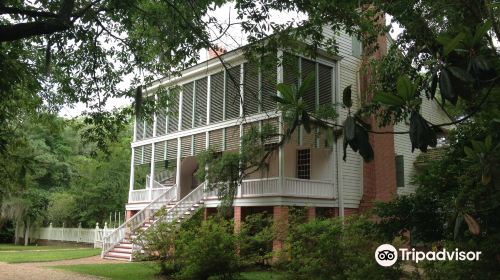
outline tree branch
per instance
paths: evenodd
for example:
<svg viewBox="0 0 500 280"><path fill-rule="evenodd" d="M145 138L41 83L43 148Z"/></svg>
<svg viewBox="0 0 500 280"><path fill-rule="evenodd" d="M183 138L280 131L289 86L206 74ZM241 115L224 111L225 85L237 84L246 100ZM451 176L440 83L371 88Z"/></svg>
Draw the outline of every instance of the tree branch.
<svg viewBox="0 0 500 280"><path fill-rule="evenodd" d="M13 7L0 7L0 14L10 14L26 16L31 17L40 17L53 18L57 18L59 15L55 13L50 12L33 10L17 8Z"/></svg>

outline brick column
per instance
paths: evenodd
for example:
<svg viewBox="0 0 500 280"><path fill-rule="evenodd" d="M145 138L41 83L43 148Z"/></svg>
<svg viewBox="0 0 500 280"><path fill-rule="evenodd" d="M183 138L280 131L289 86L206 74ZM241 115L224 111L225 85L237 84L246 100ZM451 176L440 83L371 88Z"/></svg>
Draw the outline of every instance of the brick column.
<svg viewBox="0 0 500 280"><path fill-rule="evenodd" d="M241 228L242 216L242 207L240 206L235 206L234 209L234 230L237 234L239 232Z"/></svg>
<svg viewBox="0 0 500 280"><path fill-rule="evenodd" d="M273 206L273 219L275 227L277 231L276 234L276 238L273 242L273 252L278 252L282 250L284 245L284 240L285 240L288 228L288 217L289 211L287 206Z"/></svg>
<svg viewBox="0 0 500 280"><path fill-rule="evenodd" d="M136 211L131 210L127 210L126 213L126 220L130 219L135 213L134 212Z"/></svg>
<svg viewBox="0 0 500 280"><path fill-rule="evenodd" d="M316 217L316 207L308 207L307 210L307 220L310 221L315 219Z"/></svg>
<svg viewBox="0 0 500 280"><path fill-rule="evenodd" d="M369 133L369 139L374 151L374 160L368 163L363 163L363 194L359 209L362 211L372 208L374 201L390 201L395 197L396 193L395 155L394 144L394 134L379 134ZM364 56L362 62L365 68L364 74L360 78L360 89L363 101L369 102L373 97L373 92L371 92L369 87L372 77L372 72L368 63L368 59L381 59L387 52L387 40L386 36L379 36L377 40L378 48L370 57ZM393 132L394 130L392 125L381 128L377 127L377 121L373 116L366 120L371 126L373 131L380 132ZM385 17L380 17L380 24L385 24Z"/></svg>

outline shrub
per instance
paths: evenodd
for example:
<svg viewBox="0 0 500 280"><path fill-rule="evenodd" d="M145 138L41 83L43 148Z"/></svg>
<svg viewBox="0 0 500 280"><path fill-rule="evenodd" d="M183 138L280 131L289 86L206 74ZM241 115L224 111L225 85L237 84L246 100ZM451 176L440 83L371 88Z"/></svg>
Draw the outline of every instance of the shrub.
<svg viewBox="0 0 500 280"><path fill-rule="evenodd" d="M340 219L313 220L303 224L291 225L288 238L290 261L287 267L291 276L296 279L365 279L368 275L370 279L396 279L402 274L397 264L389 268L379 266L374 259L374 253L377 246L381 244L372 223L361 217L345 218L344 225Z"/></svg>
<svg viewBox="0 0 500 280"><path fill-rule="evenodd" d="M239 237L239 248L242 265L247 266L258 266L262 267L268 265L272 256L272 247L274 234L273 233L273 222L272 217L266 213L255 213L257 214L248 215L245 219L241 226Z"/></svg>
<svg viewBox="0 0 500 280"><path fill-rule="evenodd" d="M233 231L233 227L231 223L221 219L219 220L209 219L201 224L200 228L193 230L181 230L176 242L175 253L180 270L175 276L180 279L203 280L213 277L219 279L234 279L238 277L240 268L239 258L237 254L237 241Z"/></svg>

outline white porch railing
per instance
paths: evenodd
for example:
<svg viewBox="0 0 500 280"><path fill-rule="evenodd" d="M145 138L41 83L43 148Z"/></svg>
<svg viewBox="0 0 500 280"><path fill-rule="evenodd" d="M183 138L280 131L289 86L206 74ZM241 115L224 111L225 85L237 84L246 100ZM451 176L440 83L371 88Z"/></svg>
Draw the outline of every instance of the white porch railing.
<svg viewBox="0 0 500 280"><path fill-rule="evenodd" d="M127 234L132 232L143 224L147 220L153 216L156 212L168 203L173 200L177 198L177 186L173 186L162 193L155 198L146 206L108 235L103 238L102 253L102 257L115 246L126 237Z"/></svg>
<svg viewBox="0 0 500 280"><path fill-rule="evenodd" d="M145 189L133 190L129 191L129 203L133 203L148 202L152 201L157 198L157 197L171 188L172 187L166 187L155 180L154 179L152 184L150 184L150 179L149 174L146 178L146 187Z"/></svg>
<svg viewBox="0 0 500 280"><path fill-rule="evenodd" d="M283 178L283 186L281 189L278 176L273 178L259 179L244 180L241 185L237 198L265 197L268 196L286 196L291 197L312 198L331 199L335 198L335 187L331 181L315 180L307 180L287 177ZM206 194L206 197L212 199L217 198L217 190L212 190Z"/></svg>

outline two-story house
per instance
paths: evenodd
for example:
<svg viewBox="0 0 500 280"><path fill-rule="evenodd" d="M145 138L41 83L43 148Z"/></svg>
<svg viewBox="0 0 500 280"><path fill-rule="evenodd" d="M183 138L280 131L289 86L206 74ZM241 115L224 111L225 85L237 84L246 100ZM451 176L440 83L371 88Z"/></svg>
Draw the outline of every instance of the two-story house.
<svg viewBox="0 0 500 280"><path fill-rule="evenodd" d="M103 257L132 259L132 230L139 227L146 229L158 220L151 216L160 207L166 206L168 210L163 220L171 222L187 218L197 209L203 205L206 216L215 211L220 201L214 193L204 192L204 182L198 182L194 174L199 167L196 155L209 148L218 152L238 152L242 135L252 125L259 127L266 123L271 124L280 131L282 118L270 96L277 93L276 87L277 83L299 84L309 73L314 73L315 82L304 97L308 109L313 110L322 104L334 104L339 114L339 122L346 118L347 110L341 106L342 91L346 86L352 85L353 109L359 109L368 78L360 71L362 64L362 48L358 40L344 33L338 35L328 34L336 37L339 44L339 53L333 56L321 51L315 59L308 58L284 49L270 55L285 61L269 68L259 67L258 63L247 62L242 49L236 49L184 70L179 77L162 79L145 86L144 95L154 99L158 88L168 89L160 94L172 94L173 101L170 107L158 110L149 122L136 119L132 149L129 201L126 206L128 221L104 241ZM348 149L347 160L343 162L343 139L339 138L333 143L328 143L319 135L298 129L291 140L274 152L268 162L269 168L252 174L239 185L234 202L234 221L237 228L245 215L259 211L266 211L278 219L287 219L289 206L307 207L308 216L342 216L352 214L369 207L374 200L388 201L397 195L410 193L415 189L409 182L414 171L413 163L418 153L411 153L411 144L407 134L370 134L376 158L368 164L356 153ZM423 115L433 123L446 122L446 117L432 101L424 100ZM381 37L379 41L379 55L383 54L391 40ZM398 131L409 130L405 123L381 129L388 131ZM275 245L278 249L281 245L278 240Z"/></svg>

